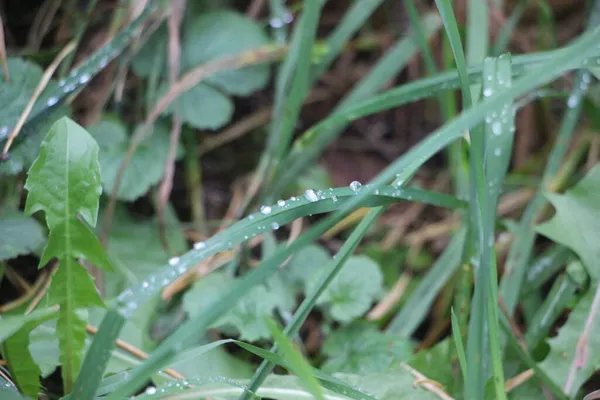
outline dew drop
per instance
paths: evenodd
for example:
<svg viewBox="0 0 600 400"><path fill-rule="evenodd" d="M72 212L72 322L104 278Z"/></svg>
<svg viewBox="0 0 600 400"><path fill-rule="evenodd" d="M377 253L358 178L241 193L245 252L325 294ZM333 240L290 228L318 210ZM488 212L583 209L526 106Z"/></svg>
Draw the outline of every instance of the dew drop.
<svg viewBox="0 0 600 400"><path fill-rule="evenodd" d="M79 82L80 84L84 84L88 82L90 79L90 75L88 74L84 74L80 77Z"/></svg>
<svg viewBox="0 0 600 400"><path fill-rule="evenodd" d="M315 202L319 200L319 199L316 193L311 189L309 189L305 191L304 195L305 199L311 202Z"/></svg>
<svg viewBox="0 0 600 400"><path fill-rule="evenodd" d="M499 135L503 132L502 131L501 123L497 121L492 124L492 133L495 135Z"/></svg>
<svg viewBox="0 0 600 400"><path fill-rule="evenodd" d="M498 157L501 156L502 152L500 148L496 148L495 150L494 148L494 155Z"/></svg>
<svg viewBox="0 0 600 400"><path fill-rule="evenodd" d="M331 198L334 203L336 203L338 200L337 196L335 195L334 194Z"/></svg>
<svg viewBox="0 0 600 400"><path fill-rule="evenodd" d="M280 227L280 226L277 222L273 222L271 225L271 226L274 230L278 230Z"/></svg>
<svg viewBox="0 0 600 400"><path fill-rule="evenodd" d="M577 106L578 104L578 98L576 95L572 95L568 97L567 105L569 108L573 108Z"/></svg>
<svg viewBox="0 0 600 400"><path fill-rule="evenodd" d="M284 200L279 200L278 199L277 204L280 207L284 207L286 203L285 202Z"/></svg>
<svg viewBox="0 0 600 400"><path fill-rule="evenodd" d="M194 243L193 247L195 248L193 249L200 250L206 248L206 243L204 241L200 241L195 243Z"/></svg>
<svg viewBox="0 0 600 400"><path fill-rule="evenodd" d="M2 126L0 129L0 139L2 139L8 135L8 127L6 126ZM43 143L45 143L44 141Z"/></svg>
<svg viewBox="0 0 600 400"><path fill-rule="evenodd" d="M47 104L50 108L51 107L56 104L58 103L58 98L54 96L53 96L49 98L48 97Z"/></svg>
<svg viewBox="0 0 600 400"><path fill-rule="evenodd" d="M59 87L63 87L65 84L65 80L63 79L62 78L59 82Z"/></svg>
<svg viewBox="0 0 600 400"><path fill-rule="evenodd" d="M73 84L69 84L64 87L64 92L67 93L71 92L75 90L75 85Z"/></svg>
<svg viewBox="0 0 600 400"><path fill-rule="evenodd" d="M179 257L173 257L171 258L170 258L168 262L170 264L168 265L174 266L178 264L180 260Z"/></svg>
<svg viewBox="0 0 600 400"><path fill-rule="evenodd" d="M145 281L142 283L142 287L144 288L148 288L149 284L147 281Z"/></svg>
<svg viewBox="0 0 600 400"><path fill-rule="evenodd" d="M105 68L108 64L108 58L104 58L99 65L99 66L101 69Z"/></svg>
<svg viewBox="0 0 600 400"><path fill-rule="evenodd" d="M271 213L272 210L270 206L261 206L260 211L263 215L267 215Z"/></svg>
<svg viewBox="0 0 600 400"><path fill-rule="evenodd" d="M276 29L279 28L283 27L284 23L284 22L281 18L275 17L270 19L269 24L271 27Z"/></svg>
<svg viewBox="0 0 600 400"><path fill-rule="evenodd" d="M289 199L292 201L296 201L297 199L297 198L293 196Z"/></svg>
<svg viewBox="0 0 600 400"><path fill-rule="evenodd" d="M282 20L285 24L289 24L294 21L294 17L292 13L288 11L287 11L283 14L282 19Z"/></svg>
<svg viewBox="0 0 600 400"><path fill-rule="evenodd" d="M361 183L357 181L353 181L349 186L352 191L356 193L361 189L362 185Z"/></svg>
<svg viewBox="0 0 600 400"><path fill-rule="evenodd" d="M146 387L145 394L151 395L155 394L157 390L156 387L152 386Z"/></svg>
<svg viewBox="0 0 600 400"><path fill-rule="evenodd" d="M248 216L248 220L250 220L251 221L255 219L253 218L255 218L253 214L252 214Z"/></svg>
<svg viewBox="0 0 600 400"><path fill-rule="evenodd" d="M492 89L488 87L486 87L483 92L484 96L487 97L491 96L493 92L492 93Z"/></svg>

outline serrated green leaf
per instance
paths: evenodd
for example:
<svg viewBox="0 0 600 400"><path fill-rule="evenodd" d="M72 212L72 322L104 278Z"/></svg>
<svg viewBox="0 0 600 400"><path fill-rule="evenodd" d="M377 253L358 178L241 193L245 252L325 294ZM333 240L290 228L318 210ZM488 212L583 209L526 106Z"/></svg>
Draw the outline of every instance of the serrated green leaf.
<svg viewBox="0 0 600 400"><path fill-rule="evenodd" d="M26 216L20 213L0 213L0 261L10 259L22 255L34 253L41 249L45 241L45 234L41 226L35 219Z"/></svg>
<svg viewBox="0 0 600 400"><path fill-rule="evenodd" d="M239 332L242 339L252 341L270 337L269 329L264 322L264 318L272 315L276 305L276 298L263 286L257 286L245 296L243 300L217 320L212 326L217 327L223 327L232 326ZM195 283L193 287L185 293L183 300L184 309L191 317L199 314L205 306L217 299L235 283L234 279L222 273L215 272Z"/></svg>
<svg viewBox="0 0 600 400"><path fill-rule="evenodd" d="M131 159L123 176L117 197L119 200L130 201L135 200L146 193L152 185L156 184L162 179L165 163L168 153L165 149L169 149L169 134L165 126L161 124L155 124L153 127L154 133L146 135L147 139L138 147ZM102 185L106 194L111 196L121 164L129 146L127 131L120 121L106 118L97 125L90 128L90 132L100 146L99 159L102 172ZM141 126L136 129L143 129Z"/></svg>
<svg viewBox="0 0 600 400"><path fill-rule="evenodd" d="M98 147L93 139L86 130L68 118L64 117L55 123L41 145L40 154L29 171L25 187L29 191L24 212L31 214L41 210L45 212L47 224L51 230L58 224L79 214L89 225L96 226L99 197L102 190L100 183L100 166L98 162Z"/></svg>
<svg viewBox="0 0 600 400"><path fill-rule="evenodd" d="M548 355L539 366L557 386L564 388L567 382L570 381L568 390L566 393L569 397L573 398L579 389L594 372L600 370L600 319L597 314L591 324L585 345L584 353L578 355L576 350L580 337L585 330L587 320L595 295L597 283L589 288L586 294L579 301L569 315L567 322L561 327L557 336L547 340L551 350ZM574 362L578 362L575 371L570 371ZM578 357L582 363L574 360Z"/></svg>
<svg viewBox="0 0 600 400"><path fill-rule="evenodd" d="M55 316L56 310L48 309L35 311L28 315L22 315L14 316L2 319L2 326L17 328L19 329L14 330L2 345L2 354L10 369L12 378L22 392L28 396L37 398L40 390L40 377L41 371L38 365L32 357L34 354L28 346L31 342L30 337L31 332L40 324Z"/></svg>
<svg viewBox="0 0 600 400"><path fill-rule="evenodd" d="M22 328L26 324L30 322L39 320L43 321L56 315L58 309L54 308L48 308L36 310L26 315L18 315L0 316L0 343L4 342L9 337Z"/></svg>
<svg viewBox="0 0 600 400"><path fill-rule="evenodd" d="M28 396L36 398L40 390L40 369L34 361L28 347L29 343L29 335L31 331L37 324L37 322L29 322L3 343L3 358L9 363L12 378L19 388L21 392Z"/></svg>
<svg viewBox="0 0 600 400"><path fill-rule="evenodd" d="M209 85L200 83L179 96L163 113L168 115L174 112L185 122L198 129L218 129L229 122L233 113L234 105L230 98L223 94L218 90Z"/></svg>
<svg viewBox="0 0 600 400"><path fill-rule="evenodd" d="M339 322L346 323L359 316L368 310L374 299L378 297L382 291L383 278L378 265L371 259L365 256L356 256L350 258L344 265L343 269L339 273L325 290L317 302L318 305L327 307L332 317ZM317 275L323 272L317 271L310 279L308 286L308 291L311 292L316 288L313 287L319 280Z"/></svg>
<svg viewBox="0 0 600 400"><path fill-rule="evenodd" d="M268 38L260 25L247 16L231 10L219 10L208 12L186 21L183 28L182 55L182 65L185 70L221 57L238 53L263 46L268 43ZM267 84L269 75L269 67L265 65L257 65L233 71L224 71L206 80L234 95L248 95L254 91L263 87Z"/></svg>
<svg viewBox="0 0 600 400"><path fill-rule="evenodd" d="M600 246L598 246L598 237L600 237L600 164L594 168L575 186L562 195L549 193L545 195L556 209L556 215L549 221L537 227L537 231L553 240L570 248L580 257L593 280L597 282L600 278Z"/></svg>
<svg viewBox="0 0 600 400"><path fill-rule="evenodd" d="M40 260L40 267L44 266L53 258L64 259L70 257L86 259L95 265L108 271L112 271L109 259L98 239L90 228L77 218L71 218L59 223L51 230L47 244Z"/></svg>
<svg viewBox="0 0 600 400"><path fill-rule="evenodd" d="M411 357L413 352L412 344L405 338L384 334L373 325L365 322L355 322L332 333L325 341L323 351L328 358L322 368L324 372L332 373L339 372L367 375L388 372L391 367Z"/></svg>

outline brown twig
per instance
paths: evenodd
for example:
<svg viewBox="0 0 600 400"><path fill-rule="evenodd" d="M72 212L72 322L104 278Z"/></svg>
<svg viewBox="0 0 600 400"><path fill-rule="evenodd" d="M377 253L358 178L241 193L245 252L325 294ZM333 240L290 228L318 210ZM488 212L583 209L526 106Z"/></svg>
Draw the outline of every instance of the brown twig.
<svg viewBox="0 0 600 400"><path fill-rule="evenodd" d="M587 351L588 345L588 339L597 314L600 307L600 284L596 285L595 293L583 330L578 340L575 351L575 355L571 364L567 378L563 389L564 393L569 394L573 388L576 374L579 369L583 368L588 359L588 355Z"/></svg>
<svg viewBox="0 0 600 400"><path fill-rule="evenodd" d="M259 15L261 11L265 4L265 0L253 0L249 6L246 12L246 15L250 18L254 19L258 18Z"/></svg>
<svg viewBox="0 0 600 400"><path fill-rule="evenodd" d="M243 52L235 55L227 56L197 67L183 75L178 81L171 85L169 89L158 101L148 116L142 128L134 136L120 166L109 201L103 223L102 237L105 241L110 231L112 219L116 205L116 197L126 169L136 149L151 131L152 125L162 112L180 95L197 85L204 79L221 71L232 70L258 64L272 62L281 58L288 51L286 46L269 46Z"/></svg>
<svg viewBox="0 0 600 400"><path fill-rule="evenodd" d="M441 388L444 387L440 383L428 378L416 370L405 363L400 363L401 367L413 375L417 379L413 384L420 386L424 389L436 395L441 399L446 400L453 400L453 398L444 392Z"/></svg>
<svg viewBox="0 0 600 400"><path fill-rule="evenodd" d="M596 390L586 395L583 399L584 400L595 400L600 399L600 390Z"/></svg>
<svg viewBox="0 0 600 400"><path fill-rule="evenodd" d="M16 308L25 303L35 296L39 292L41 288L45 286L45 283L48 279L50 275L46 269L41 271L37 278L35 282L27 292L22 296L10 302L0 306L0 313L8 312Z"/></svg>
<svg viewBox="0 0 600 400"><path fill-rule="evenodd" d="M37 306L47 291L51 283L53 275L56 273L59 263L55 262L50 268L46 279L42 288L36 294L32 301L28 306L25 312L25 316L26 315L32 312Z"/></svg>
<svg viewBox="0 0 600 400"><path fill-rule="evenodd" d="M182 123L181 119L177 114L173 114L169 148L164 169L164 176L159 188L158 203L158 209L159 235L165 249L169 251L166 235L166 218L165 211L173 186L174 167L176 155L182 128ZM186 0L173 0L171 3L171 13L168 22L169 39L168 44L169 74L170 85L174 85L178 77L180 68L179 63L181 51L180 38L180 27L185 8Z"/></svg>
<svg viewBox="0 0 600 400"><path fill-rule="evenodd" d="M10 81L10 73L7 62L7 56L5 40L4 31L4 25L3 20L0 16L0 60L2 64L5 80L6 82Z"/></svg>
<svg viewBox="0 0 600 400"><path fill-rule="evenodd" d="M377 320L385 316L400 300L412 278L412 275L408 272L404 272L397 281L385 297L374 307L371 310L367 315L367 320Z"/></svg>
<svg viewBox="0 0 600 400"><path fill-rule="evenodd" d="M76 41L71 41L57 56L45 71L32 96L29 102L23 111L12 132L7 141L3 150L3 155L6 155L16 137L19 133L35 103L47 85L55 71L61 62L69 53L73 51L76 45Z"/></svg>
<svg viewBox="0 0 600 400"><path fill-rule="evenodd" d="M116 339L116 346L125 351L140 359L144 360L148 359L148 354L134 346L119 339ZM175 379L185 379L185 376L176 371L172 369L164 369L163 372L167 375ZM89 324L85 327L87 332L92 335L96 335L99 330L95 327Z"/></svg>
<svg viewBox="0 0 600 400"><path fill-rule="evenodd" d="M535 371L532 369L528 369L517 375L512 378L508 379L505 383L505 390L507 393L511 391L517 387L528 381L535 375Z"/></svg>

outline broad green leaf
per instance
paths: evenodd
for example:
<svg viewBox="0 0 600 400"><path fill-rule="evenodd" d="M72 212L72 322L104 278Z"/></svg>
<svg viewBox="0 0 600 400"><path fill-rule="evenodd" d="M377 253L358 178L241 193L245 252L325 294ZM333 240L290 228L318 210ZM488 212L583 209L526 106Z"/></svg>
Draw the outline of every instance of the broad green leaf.
<svg viewBox="0 0 600 400"><path fill-rule="evenodd" d="M285 266L280 273L283 280L289 283L293 290L298 291L305 290L307 284L314 273L319 270L331 261L331 255L322 247L318 245L309 245L295 253L292 259Z"/></svg>
<svg viewBox="0 0 600 400"><path fill-rule="evenodd" d="M31 331L29 338L29 351L35 363L39 366L41 375L43 378L47 378L60 364L60 357L59 342L56 333L56 318L45 322Z"/></svg>
<svg viewBox="0 0 600 400"><path fill-rule="evenodd" d="M575 186L562 195L549 193L545 195L556 209L556 215L549 221L537 227L537 231L553 240L570 248L580 257L593 281L598 281L600 277L600 247L597 240L600 235L600 166L596 166Z"/></svg>
<svg viewBox="0 0 600 400"><path fill-rule="evenodd" d="M29 350L29 335L33 328L37 325L38 321L34 321L26 324L18 331L4 342L2 346L2 354L9 366L13 380L19 388L21 392L28 396L37 398L41 387L40 382L40 369L34 361Z"/></svg>
<svg viewBox="0 0 600 400"><path fill-rule="evenodd" d="M179 96L162 114L170 115L174 112L185 122L198 129L218 129L230 121L234 108L232 100L217 89L209 85L200 83Z"/></svg>
<svg viewBox="0 0 600 400"><path fill-rule="evenodd" d="M79 215L91 226L96 226L98 207L98 200L102 190L100 183L100 166L98 162L98 147L86 130L68 118L63 117L54 124L41 146L40 154L29 171L25 187L29 192L26 202L25 213L32 214L41 210L45 211L47 224L51 230L58 224Z"/></svg>
<svg viewBox="0 0 600 400"><path fill-rule="evenodd" d="M413 352L412 346L408 339L382 333L374 325L364 322L355 322L350 325L339 329L331 334L324 343L323 352L328 358L322 368L324 372L332 373L336 372L355 373L362 375L368 375L388 372L391 367L411 357Z"/></svg>
<svg viewBox="0 0 600 400"><path fill-rule="evenodd" d="M260 285L251 290L238 304L226 313L213 324L214 327L222 327L233 326L240 334L240 339L252 341L270 337L269 330L264 322L264 318L272 315L276 305L277 297L267 291L265 286ZM195 283L193 287L186 292L183 298L183 305L186 312L191 316L201 313L204 308L220 297L223 292L229 290L236 280L220 272L214 272Z"/></svg>
<svg viewBox="0 0 600 400"><path fill-rule="evenodd" d="M169 134L165 126L161 124L156 124L151 128L155 131L151 134L147 134L147 139L138 147L126 169L117 196L118 200L131 201L135 200L146 193L152 185L157 184L162 179L165 163L168 153L165 149L169 149ZM97 125L90 128L90 132L100 147L99 158L102 174L102 185L107 195L111 195L121 164L129 146L129 141L126 129L119 120L106 118ZM141 126L136 129L143 129Z"/></svg>
<svg viewBox="0 0 600 400"><path fill-rule="evenodd" d="M24 255L38 252L44 244L45 240L45 233L40 225L35 219L16 212L4 213L0 209L0 261L14 258L20 255Z"/></svg>
<svg viewBox="0 0 600 400"><path fill-rule="evenodd" d="M189 69L215 59L263 46L268 43L268 38L261 26L247 16L231 10L220 10L205 13L187 20L183 27L182 56L182 65L184 69ZM206 80L235 95L248 95L254 91L263 87L267 84L269 75L269 65L257 65L233 71L227 71L219 73Z"/></svg>
<svg viewBox="0 0 600 400"><path fill-rule="evenodd" d="M589 288L587 292L579 301L569 315L567 322L561 327L557 336L547 340L551 350L548 355L539 366L552 380L558 386L562 388L570 398L574 397L580 388L594 373L600 369L600 319L597 314L591 323L584 349L582 353L576 352L576 347L586 328L586 323L589 316L597 287L597 283ZM564 390L568 382L569 387Z"/></svg>
<svg viewBox="0 0 600 400"><path fill-rule="evenodd" d="M333 318L337 321L344 323L348 323L353 319L361 315L368 310L372 303L382 292L382 288L383 278L378 265L371 259L365 256L355 256L348 259L339 273L325 290L322 295L317 301L317 305L326 306ZM308 291L312 292L316 283L319 282L319 274L324 273L321 271L317 271L311 276L308 286Z"/></svg>
<svg viewBox="0 0 600 400"><path fill-rule="evenodd" d="M70 392L71 386L77 375L83 355L86 321L78 314L91 306L104 306L89 274L77 260L84 258L105 269L111 268L107 257L91 230L85 223L95 227L98 213L99 199L102 189L100 185L100 165L98 161L98 147L92 137L81 127L67 118L61 118L52 128L41 146L40 154L29 171L25 187L29 192L26 203L26 212L33 213L43 209L50 231L49 240L42 257L42 265L52 258L58 258L59 267L53 278L48 291L48 297L51 303L60 305L57 327L57 335L60 345L60 356L64 389L66 393Z"/></svg>
<svg viewBox="0 0 600 400"><path fill-rule="evenodd" d="M29 169L39 153L40 145L48 131L57 120L63 117L68 117L72 114L70 108L63 104L53 107L53 108L37 118L24 125L18 137L19 140L15 141L10 150L8 159L0 163L0 177L4 175L15 175L25 170Z"/></svg>
<svg viewBox="0 0 600 400"><path fill-rule="evenodd" d="M408 364L429 378L443 385L447 392L454 393L460 392L460 374L458 364L458 359L454 360L452 358L455 353L451 350L453 345L449 338L437 343L434 347L427 349L423 349L415 354L408 362Z"/></svg>
<svg viewBox="0 0 600 400"><path fill-rule="evenodd" d="M418 383L419 379L410 374L406 369L400 369L386 374L368 375L336 374L333 376L362 391L367 393L379 400L410 400L414 399L423 400L429 400L440 399L437 395L425 389Z"/></svg>

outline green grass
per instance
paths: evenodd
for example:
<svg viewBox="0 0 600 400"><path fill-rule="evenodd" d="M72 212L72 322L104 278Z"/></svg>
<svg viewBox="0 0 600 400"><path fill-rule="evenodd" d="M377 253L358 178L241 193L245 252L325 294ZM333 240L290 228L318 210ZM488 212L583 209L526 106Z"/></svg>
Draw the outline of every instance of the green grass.
<svg viewBox="0 0 600 400"><path fill-rule="evenodd" d="M127 281L117 280L118 270L101 276L119 296L103 299L107 305L96 334L88 337L45 325L56 317L56 303L72 325L81 328L92 320L75 312L103 304L92 290L80 291L93 281L80 267L90 262L107 266L123 262L124 255L102 250L88 226L96 223L101 190L85 191L92 181L98 187L99 161L107 151L84 132L62 144L48 140L64 133L59 122L53 127L27 177L27 212L46 211L50 237L46 255L59 258L64 299L53 292L28 315L19 308L1 318L0 334L12 380L0 374L0 394L20 398L12 383L39 373L41 355L16 368L14 357L17 343L30 355L38 324L60 340L66 398L120 400L125 398L154 399L161 395L251 399L260 396L275 398L359 399L432 398L439 389L456 399L506 399L521 395L506 393L508 380L530 368L536 375L518 388L542 395L544 389L563 400L585 389L564 384L560 371L572 371L585 338L597 334L593 319L596 303L592 303L585 328L572 319L560 339L549 339L560 318L591 294L596 285L592 265L581 266L582 252L554 242L542 252L535 226L550 214L546 194L577 183L585 172L580 161L592 145L586 135L569 155L578 128L589 89L598 86L588 68L600 64L599 2L594 3L586 31L562 48L555 48L554 37L543 45L554 50L513 56L507 53L509 37L528 6L520 1L505 26L491 43L491 3L468 1L466 26L459 26L451 0L436 0L437 11L421 15L414 1L403 1L412 27L396 40L326 116L301 133L296 131L307 97L331 69L353 35L370 31L367 21L386 2L366 0L350 5L325 41L327 51L317 58L324 2L305 2L296 14L294 27L273 27L271 41L290 45L273 78L273 110L253 180L259 188L240 201L240 209L251 210L242 218L166 262L166 257ZM456 216L457 226L449 230L441 250L420 249L434 258L426 271L406 270L414 276L402 297L388 307L384 318L368 322L382 337L357 336L357 341L347 344L349 360L355 353L363 354L365 371L333 375L320 369L327 357L322 344L311 353L304 348L302 328L318 320L318 333L327 339L343 328L360 332L365 316L341 322L319 299L339 281L350 258L365 254L363 244L379 246L378 221L393 206L405 210L412 202ZM444 123L386 166L368 183L303 191L283 199L351 123L425 99L432 99ZM517 221L502 219L497 215L498 204L508 191L515 136L527 132L516 132L517 101L573 72L573 82L556 135L552 141L541 180ZM193 316L179 308L183 292L163 304L159 295L191 270L230 251L234 253L224 274L231 285L213 288ZM80 88L111 59L121 55L153 10L153 3L65 79ZM171 369L190 353L199 354L219 354L215 369L232 356L257 369L246 377L199 375L176 379ZM355 217L352 229L339 234L334 256L306 261L300 271L289 271L293 260L351 214ZM416 176L433 157L444 152L453 187L454 195L422 189ZM232 327L220 325L224 315L240 311L242 324L266 324L269 340L245 341L233 339ZM448 322L448 339L436 338L433 349L421 349L413 356L415 335L427 320ZM116 341L132 338L149 353L124 369L115 367ZM542 344L563 345L572 330L578 334L567 343L572 354L562 365L546 366ZM391 268L381 260L381 292L366 302L382 301L400 275L398 253ZM160 65L154 63L139 100L149 110L161 89ZM428 76L396 86L389 85L416 57L422 57ZM350 289L369 285L364 275L338 285L340 307L364 294ZM148 347L148 334L158 319L184 316L167 325L165 338ZM311 216L311 223L290 241L283 241L274 231ZM16 254L36 253L24 243L0 248L3 272ZM50 222L53 214L60 215L73 230L86 220L84 241ZM443 34L447 53L440 69L429 39ZM252 239L264 236L259 261L250 266ZM284 2L270 1L270 17L287 18ZM26 128L51 109L41 101L35 105ZM269 315L257 315L252 302L275 301ZM545 8L539 24L554 36L557 28ZM51 85L42 97L65 101L65 91ZM373 366L363 351L375 349L385 342L384 352ZM19 175L8 176L0 196L20 185ZM303 276L312 268L321 273L290 284L287 272ZM194 127L185 125L186 146L195 146ZM209 332L218 332L223 340L197 345ZM501 257L502 235L510 235L506 260ZM251 299L259 288L277 300ZM219 86L222 73L210 77L201 84ZM197 153L189 150L184 162L193 169ZM585 349L587 360L600 360L597 349ZM144 249L136 249L133 264L145 258ZM85 20L75 34L79 42L89 21ZM66 186L64 199L57 188L49 189L55 183ZM423 377L428 376L445 384L443 390ZM294 375L283 377L272 372L283 369ZM27 390L42 390L38 379ZM590 222L600 212L589 208ZM15 229L0 220L0 229ZM110 153L118 167L123 160ZM250 28L263 32L260 23ZM21 237L29 234L19 225ZM448 354L439 354L447 343ZM56 240L65 241L57 251ZM12 212L20 212L14 200ZM284 306L291 296L292 307Z"/></svg>

